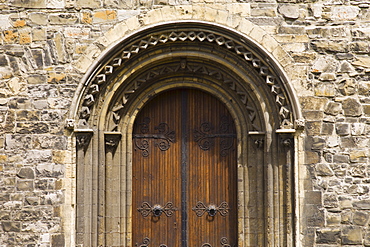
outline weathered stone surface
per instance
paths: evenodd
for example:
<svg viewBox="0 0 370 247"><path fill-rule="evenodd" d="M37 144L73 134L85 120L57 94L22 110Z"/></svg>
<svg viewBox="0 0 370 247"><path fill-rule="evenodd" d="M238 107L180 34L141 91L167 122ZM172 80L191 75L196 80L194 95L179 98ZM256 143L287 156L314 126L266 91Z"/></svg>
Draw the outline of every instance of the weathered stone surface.
<svg viewBox="0 0 370 247"><path fill-rule="evenodd" d="M368 223L369 219L369 214L366 212L358 211L354 213L353 218L353 223L357 225L364 226Z"/></svg>
<svg viewBox="0 0 370 247"><path fill-rule="evenodd" d="M19 178L28 179L33 179L35 177L34 172L32 168L30 168L24 167L26 168L21 168L17 174L17 175Z"/></svg>
<svg viewBox="0 0 370 247"><path fill-rule="evenodd" d="M344 115L349 116L355 116L353 117L360 116L362 113L362 107L360 103L355 99L351 98L349 98L344 100L343 100L342 104L342 108L344 113Z"/></svg>
<svg viewBox="0 0 370 247"><path fill-rule="evenodd" d="M362 233L362 229L361 227L353 226L343 226L342 229L342 243L344 244L348 244L352 245L357 244L362 244L363 235Z"/></svg>
<svg viewBox="0 0 370 247"><path fill-rule="evenodd" d="M300 13L298 5L290 4L280 4L278 8L278 12L282 14L284 17L289 18L296 19L298 18Z"/></svg>
<svg viewBox="0 0 370 247"><path fill-rule="evenodd" d="M31 0L27 1L17 0L10 0L9 4L17 7L32 8L45 8L46 6L45 0Z"/></svg>
<svg viewBox="0 0 370 247"><path fill-rule="evenodd" d="M337 134L342 136L347 135L351 134L350 133L351 128L350 128L351 126L347 123L340 123L336 124L336 130Z"/></svg>
<svg viewBox="0 0 370 247"><path fill-rule="evenodd" d="M360 8L356 6L336 6L332 8L332 14L331 16L332 20L336 21L340 21L355 20L357 17L360 11Z"/></svg>
<svg viewBox="0 0 370 247"><path fill-rule="evenodd" d="M334 175L334 174L330 167L326 164L317 164L316 167L317 175L320 176L330 176Z"/></svg>
<svg viewBox="0 0 370 247"><path fill-rule="evenodd" d="M20 232L21 230L21 224L20 222L6 221L2 221L1 224L4 232Z"/></svg>
<svg viewBox="0 0 370 247"><path fill-rule="evenodd" d="M33 180L24 180L19 179L17 180L17 184L16 186L17 190L22 191L32 191L34 189L34 185Z"/></svg>
<svg viewBox="0 0 370 247"><path fill-rule="evenodd" d="M55 247L64 247L65 245L65 239L63 234L56 234L52 235L52 246Z"/></svg>
<svg viewBox="0 0 370 247"><path fill-rule="evenodd" d="M321 229L316 232L317 237L316 242L322 244L334 244L338 242L339 242L340 237L341 233L340 229Z"/></svg>

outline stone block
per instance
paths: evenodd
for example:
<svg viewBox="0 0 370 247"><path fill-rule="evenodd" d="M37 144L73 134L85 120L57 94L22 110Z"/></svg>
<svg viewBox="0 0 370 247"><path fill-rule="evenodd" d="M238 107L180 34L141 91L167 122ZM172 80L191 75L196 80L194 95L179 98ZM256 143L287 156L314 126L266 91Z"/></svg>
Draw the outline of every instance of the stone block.
<svg viewBox="0 0 370 247"><path fill-rule="evenodd" d="M333 156L333 163L349 163L349 155L345 155L335 154Z"/></svg>
<svg viewBox="0 0 370 247"><path fill-rule="evenodd" d="M39 85L29 85L28 88L28 93L30 96L31 94L33 98L43 98L58 97L58 87L55 85L46 84L43 84Z"/></svg>
<svg viewBox="0 0 370 247"><path fill-rule="evenodd" d="M49 132L49 126L46 124L42 122L21 122L16 124L16 133L23 134L44 134Z"/></svg>
<svg viewBox="0 0 370 247"><path fill-rule="evenodd" d="M33 8L46 8L46 0L30 0L26 1L20 0L9 0L9 2L10 6L19 7L28 8L32 9Z"/></svg>
<svg viewBox="0 0 370 247"><path fill-rule="evenodd" d="M100 1L98 0L75 0L76 4L77 7L86 8L90 8L94 9L95 8L99 8L100 6Z"/></svg>
<svg viewBox="0 0 370 247"><path fill-rule="evenodd" d="M335 116L339 114L340 112L341 114L341 104L337 102L330 102L326 105L324 113L325 112L327 114Z"/></svg>
<svg viewBox="0 0 370 247"><path fill-rule="evenodd" d="M355 177L366 178L367 176L367 166L364 164L352 164L350 168L349 173L352 177L357 178Z"/></svg>
<svg viewBox="0 0 370 247"><path fill-rule="evenodd" d="M363 236L362 232L362 228L357 226L342 226L342 243L344 244L353 245L358 244L362 244Z"/></svg>
<svg viewBox="0 0 370 247"><path fill-rule="evenodd" d="M324 163L321 163L316 165L316 174L319 176L333 176L334 174L329 165Z"/></svg>
<svg viewBox="0 0 370 247"><path fill-rule="evenodd" d="M69 13L62 13L60 14L50 14L49 17L49 23L53 25L69 25L76 24L79 20L79 16L75 14Z"/></svg>
<svg viewBox="0 0 370 247"><path fill-rule="evenodd" d="M31 149L32 147L32 141L31 136L23 135L13 135L7 134L6 136L5 145L5 149L8 150L15 150L20 149L22 150L27 149Z"/></svg>
<svg viewBox="0 0 370 247"><path fill-rule="evenodd" d="M2 221L1 224L4 232L20 232L21 230L21 224L20 222L8 221Z"/></svg>
<svg viewBox="0 0 370 247"><path fill-rule="evenodd" d="M356 6L347 6L343 5L341 6L336 6L332 8L331 13L331 19L335 21L342 21L355 20L358 16L360 12L360 8Z"/></svg>
<svg viewBox="0 0 370 247"><path fill-rule="evenodd" d="M312 152L306 151L305 154L305 163L308 164L315 164L319 162L320 162L320 157L318 153L316 152Z"/></svg>
<svg viewBox="0 0 370 247"><path fill-rule="evenodd" d="M370 210L370 200L359 200L361 201L354 202L353 205L355 208L365 210Z"/></svg>
<svg viewBox="0 0 370 247"><path fill-rule="evenodd" d="M307 226L310 227L323 227L325 222L325 218L324 211L319 209L317 205L311 205L307 204L304 206L303 213Z"/></svg>
<svg viewBox="0 0 370 247"><path fill-rule="evenodd" d="M356 225L364 226L368 223L369 219L369 214L367 212L361 211L356 211L353 215L353 223Z"/></svg>
<svg viewBox="0 0 370 247"><path fill-rule="evenodd" d="M59 164L64 164L71 163L72 161L72 153L70 151L64 150L53 150L53 162Z"/></svg>
<svg viewBox="0 0 370 247"><path fill-rule="evenodd" d="M336 129L336 133L341 136L349 135L350 134L350 130L351 128L350 124L346 123L337 123L336 125L335 123Z"/></svg>
<svg viewBox="0 0 370 247"><path fill-rule="evenodd" d="M359 67L370 68L370 57L366 56L356 56L356 59L353 63L352 61L352 65Z"/></svg>
<svg viewBox="0 0 370 247"><path fill-rule="evenodd" d="M306 121L315 121L319 119L323 119L324 114L323 113L322 111L304 111L302 114Z"/></svg>
<svg viewBox="0 0 370 247"><path fill-rule="evenodd" d="M105 10L101 11L97 11L92 14L92 19L93 23L99 23L115 21L117 18L117 12L114 10Z"/></svg>
<svg viewBox="0 0 370 247"><path fill-rule="evenodd" d="M348 46L347 42L343 41L335 41L321 40L319 41L314 41L311 43L314 49L318 51L319 52L334 52L341 53L348 52Z"/></svg>
<svg viewBox="0 0 370 247"><path fill-rule="evenodd" d="M33 191L34 189L34 185L33 180L27 180L19 179L18 178L16 187L18 191Z"/></svg>
<svg viewBox="0 0 370 247"><path fill-rule="evenodd" d="M48 21L48 15L46 13L38 12L32 12L34 13L30 13L29 16L30 21L34 24L43 26L46 25L47 25Z"/></svg>
<svg viewBox="0 0 370 247"><path fill-rule="evenodd" d="M339 196L338 201L339 199L339 204L341 209L344 209L353 208L352 202L352 198L351 198L347 196Z"/></svg>
<svg viewBox="0 0 370 247"><path fill-rule="evenodd" d="M338 213L332 213L328 212L326 216L327 226L334 226L338 227L340 225L341 219L341 215Z"/></svg>
<svg viewBox="0 0 370 247"><path fill-rule="evenodd" d="M352 136L356 136L363 135L365 132L365 124L363 123L352 123L351 130L351 132Z"/></svg>
<svg viewBox="0 0 370 247"><path fill-rule="evenodd" d="M39 177L46 178L44 177L56 178L60 177L64 175L64 171L65 169L64 165L50 164L38 164L36 167L36 171L37 177Z"/></svg>
<svg viewBox="0 0 370 247"><path fill-rule="evenodd" d="M22 168L18 171L17 176L18 177L24 179L34 179L35 177L35 175L33 169L28 167L23 167L25 168Z"/></svg>
<svg viewBox="0 0 370 247"><path fill-rule="evenodd" d="M350 153L350 161L353 162L366 162L367 160L367 151L363 150L352 150Z"/></svg>
<svg viewBox="0 0 370 247"><path fill-rule="evenodd" d="M336 92L336 91L335 87L333 83L319 83L315 88L315 96L332 97L334 97ZM322 76L329 73L323 73L320 77L320 79L322 79L321 76ZM336 78L331 79L325 78L325 80L333 80Z"/></svg>
<svg viewBox="0 0 370 247"><path fill-rule="evenodd" d="M306 128L305 128L307 135L312 135L310 136L316 135L320 135L321 131L322 123L321 121L310 121L308 122L307 120L306 124Z"/></svg>
<svg viewBox="0 0 370 247"><path fill-rule="evenodd" d="M334 124L332 123L324 123L326 122L322 123L321 131L321 135L332 135L334 130Z"/></svg>
<svg viewBox="0 0 370 247"><path fill-rule="evenodd" d="M324 207L329 208L337 208L339 205L338 200L338 196L335 194L333 194L327 193L323 195L323 203Z"/></svg>
<svg viewBox="0 0 370 247"><path fill-rule="evenodd" d="M284 16L286 18L292 19L296 19L298 18L300 13L299 9L299 5L293 4L280 4L278 8L278 12Z"/></svg>
<svg viewBox="0 0 370 247"><path fill-rule="evenodd" d="M326 144L326 142L325 138L319 137L313 137L312 140L312 144L311 149L314 150L320 150L324 148Z"/></svg>
<svg viewBox="0 0 370 247"><path fill-rule="evenodd" d="M58 8L60 9L65 7L66 5L65 6L65 1L63 0L47 0L46 5L47 8L54 9L58 9Z"/></svg>
<svg viewBox="0 0 370 247"><path fill-rule="evenodd" d="M276 17L277 15L276 10L273 8L251 8L251 16L254 17Z"/></svg>
<svg viewBox="0 0 370 247"><path fill-rule="evenodd" d="M322 195L321 191L305 191L305 199L312 204L320 205L322 202Z"/></svg>
<svg viewBox="0 0 370 247"><path fill-rule="evenodd" d="M341 233L340 229L324 228L326 229L320 229L316 231L316 237L317 235L316 242L316 243L321 244L335 244L339 242Z"/></svg>
<svg viewBox="0 0 370 247"><path fill-rule="evenodd" d="M300 101L301 105L303 111L310 110L323 111L329 100L327 98L308 96L304 97L300 97Z"/></svg>
<svg viewBox="0 0 370 247"><path fill-rule="evenodd" d="M325 72L330 73L334 73L338 70L339 62L337 60L330 56L324 56L326 57L320 56L314 63L311 69L311 72L314 73L320 73Z"/></svg>

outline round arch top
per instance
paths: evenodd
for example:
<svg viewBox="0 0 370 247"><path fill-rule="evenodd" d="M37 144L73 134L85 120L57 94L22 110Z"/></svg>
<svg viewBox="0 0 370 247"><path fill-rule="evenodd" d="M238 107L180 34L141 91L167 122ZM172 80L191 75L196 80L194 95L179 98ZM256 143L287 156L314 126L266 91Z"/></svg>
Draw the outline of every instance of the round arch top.
<svg viewBox="0 0 370 247"><path fill-rule="evenodd" d="M87 122L100 94L102 88L107 87L114 81L113 77L123 70L126 70L135 59L139 59L141 54L145 54L149 50L161 45L182 42L197 42L201 44L207 43L225 50L225 52L241 58L243 62L254 68L257 72L261 79L269 89L270 93L269 97L273 97L281 120L280 129L298 129L304 126L297 98L287 76L279 62L261 45L249 36L239 31L223 25L203 21L187 20L181 20L158 23L141 28L118 40L105 49L95 61L91 65L82 80L76 92L67 124L67 128L74 128L74 121L83 122Z"/></svg>

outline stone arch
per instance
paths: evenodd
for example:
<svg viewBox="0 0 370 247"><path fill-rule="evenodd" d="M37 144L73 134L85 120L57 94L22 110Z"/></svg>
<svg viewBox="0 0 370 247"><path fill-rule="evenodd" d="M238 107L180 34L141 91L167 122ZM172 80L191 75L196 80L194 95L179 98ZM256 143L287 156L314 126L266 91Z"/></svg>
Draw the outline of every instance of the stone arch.
<svg viewBox="0 0 370 247"><path fill-rule="evenodd" d="M170 88L183 87L193 87L207 91L217 97L226 104L235 119L238 131L239 202L240 206L238 213L239 246L292 246L294 239L294 200L293 193L294 137L295 130L304 127L295 95L279 63L261 46L247 35L227 27L206 22L184 20L175 22L166 22L145 27L119 40L107 50L92 64L78 89L67 127L74 130L76 136L77 158L76 244L88 246L131 246L130 214L133 210L130 201L130 162L132 125L138 111L150 97ZM110 192L105 188L119 188ZM261 192L260 196L252 190Z"/></svg>

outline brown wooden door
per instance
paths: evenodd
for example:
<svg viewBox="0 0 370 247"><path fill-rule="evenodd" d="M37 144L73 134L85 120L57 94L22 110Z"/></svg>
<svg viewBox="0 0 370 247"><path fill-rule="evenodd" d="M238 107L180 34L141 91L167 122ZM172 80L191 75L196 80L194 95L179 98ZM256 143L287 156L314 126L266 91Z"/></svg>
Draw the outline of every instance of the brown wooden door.
<svg viewBox="0 0 370 247"><path fill-rule="evenodd" d="M134 124L133 141L133 187L132 240L134 246L195 247L237 246L237 186L236 141L235 127L231 116L226 108L219 100L207 93L193 89L179 89L168 91L157 96L146 104L140 112Z"/></svg>

